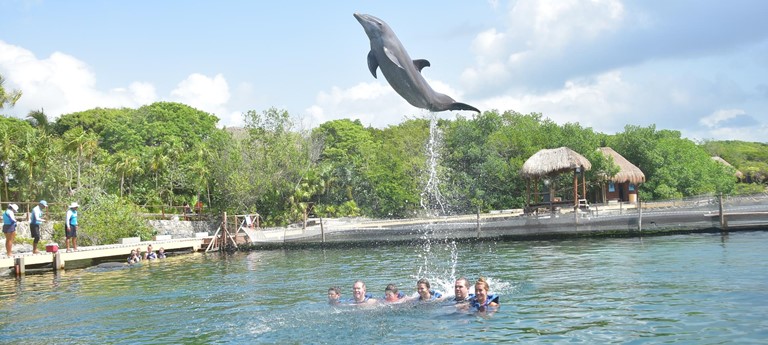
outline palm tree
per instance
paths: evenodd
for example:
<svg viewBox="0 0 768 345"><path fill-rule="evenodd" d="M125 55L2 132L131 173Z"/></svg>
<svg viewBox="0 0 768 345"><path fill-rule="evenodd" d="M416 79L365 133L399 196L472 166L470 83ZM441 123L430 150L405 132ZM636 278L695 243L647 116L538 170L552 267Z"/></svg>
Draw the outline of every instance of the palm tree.
<svg viewBox="0 0 768 345"><path fill-rule="evenodd" d="M8 178L11 171L11 164L18 149L12 137L10 129L5 126L0 125L0 170L2 170L2 178L5 200L9 200L8 193Z"/></svg>
<svg viewBox="0 0 768 345"><path fill-rule="evenodd" d="M125 152L121 152L113 156L113 161L114 169L120 176L120 196L122 199L126 177L131 177L137 174L141 174L144 170L142 168L140 159L135 155Z"/></svg>
<svg viewBox="0 0 768 345"><path fill-rule="evenodd" d="M34 191L35 177L39 174L39 170L47 160L48 156L51 151L49 137L45 134L39 136L32 131L28 131L24 137L23 144L19 149L19 155L21 159L19 161L19 167L27 173L28 184L29 188L27 197L27 201L31 201L35 195Z"/></svg>
<svg viewBox="0 0 768 345"><path fill-rule="evenodd" d="M81 182L81 173L82 167L86 158L90 161L97 151L98 147L98 136L94 133L84 131L82 127L75 127L64 133L66 149L77 153L77 188L80 189L82 185Z"/></svg>
<svg viewBox="0 0 768 345"><path fill-rule="evenodd" d="M0 74L0 109L4 109L4 105L8 104L12 108L20 98L23 93L19 90L14 90L7 93L3 85L6 79Z"/></svg>
<svg viewBox="0 0 768 345"><path fill-rule="evenodd" d="M29 112L26 121L39 130L45 133L49 132L50 126L47 115L45 114L43 109L39 110L34 110Z"/></svg>

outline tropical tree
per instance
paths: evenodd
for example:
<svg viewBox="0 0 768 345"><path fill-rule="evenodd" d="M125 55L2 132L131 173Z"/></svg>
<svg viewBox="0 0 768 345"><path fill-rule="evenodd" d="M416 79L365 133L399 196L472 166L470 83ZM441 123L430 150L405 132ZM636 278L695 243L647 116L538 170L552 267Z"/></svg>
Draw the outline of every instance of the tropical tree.
<svg viewBox="0 0 768 345"><path fill-rule="evenodd" d="M84 131L82 127L76 127L64 133L65 144L68 151L75 153L76 157L77 170L77 175L76 184L78 189L82 187L81 176L82 168L86 161L90 162L98 150L98 137L95 133Z"/></svg>
<svg viewBox="0 0 768 345"><path fill-rule="evenodd" d="M4 88L3 84L5 83L5 78L0 74L0 109L3 109L6 105L12 107L13 107L20 98L22 96L22 92L20 90L16 90L8 91Z"/></svg>

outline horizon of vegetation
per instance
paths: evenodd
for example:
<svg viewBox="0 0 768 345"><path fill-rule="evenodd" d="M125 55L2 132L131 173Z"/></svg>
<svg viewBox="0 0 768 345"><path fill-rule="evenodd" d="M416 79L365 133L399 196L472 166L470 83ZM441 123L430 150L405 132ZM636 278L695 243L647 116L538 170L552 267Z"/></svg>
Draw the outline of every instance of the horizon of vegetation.
<svg viewBox="0 0 768 345"><path fill-rule="evenodd" d="M259 112L252 110L243 113L244 130L218 129L216 116L179 103L158 102L137 108L96 108L63 115L50 123L44 111L32 111L25 120L0 116L0 201L34 202L41 199L62 203L77 201L82 205L85 241L97 245L128 236L152 237L151 230L135 216L140 212L157 212L160 208L203 202L209 210L233 214L259 213L266 225L283 225L303 220L310 214L326 217L359 216L378 218L406 218L425 214L423 204L435 202L426 194L430 119L410 119L383 129L362 126L359 120L330 120L311 130L299 128L300 121L286 111L272 108ZM706 141L697 143L685 138L677 131L627 125L622 133L603 134L575 123L557 124L539 113L521 114L510 110L502 112L491 110L474 116L436 121L439 154L435 173L446 214L472 213L497 209L522 208L526 203L526 179L519 173L524 161L539 150L566 146L587 158L593 167L584 174L590 190L586 198L597 201L600 188L618 168L596 149L609 146L643 171L647 181L637 189L641 199L648 201L679 198L710 193L734 194L764 192L768 174L768 144L733 141ZM549 177L559 194L567 196L572 187L572 174ZM0 105L12 106L21 94L1 92ZM713 161L714 154L731 163L733 167ZM737 168L744 175L740 184L734 176Z"/></svg>

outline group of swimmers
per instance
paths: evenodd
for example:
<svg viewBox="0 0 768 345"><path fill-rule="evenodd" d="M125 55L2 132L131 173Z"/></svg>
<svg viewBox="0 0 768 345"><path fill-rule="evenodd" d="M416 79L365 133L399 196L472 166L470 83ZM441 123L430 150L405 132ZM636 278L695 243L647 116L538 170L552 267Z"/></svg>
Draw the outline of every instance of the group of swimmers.
<svg viewBox="0 0 768 345"><path fill-rule="evenodd" d="M127 260L129 264L135 264L139 263L142 259L145 260L149 260L166 258L166 254L164 248L160 248L157 253L155 253L151 244L147 246L147 250L142 257L141 253L140 248L132 249L130 255Z"/></svg>
<svg viewBox="0 0 768 345"><path fill-rule="evenodd" d="M406 302L421 303L441 301L446 300L441 293L432 289L428 280L422 278L417 282L416 287L417 295L407 296L398 290L395 284L388 284L385 289L385 296L380 299L374 298L372 294L367 293L365 283L360 280L354 282L352 288L352 297L344 302L341 298L341 290L337 287L328 288L328 302L332 305L364 305L380 303L402 303ZM474 294L469 294L469 281L463 277L456 280L454 286L454 297L451 301L459 308L480 311L492 310L499 307L499 296L489 293L490 287L485 278L481 277L474 284Z"/></svg>

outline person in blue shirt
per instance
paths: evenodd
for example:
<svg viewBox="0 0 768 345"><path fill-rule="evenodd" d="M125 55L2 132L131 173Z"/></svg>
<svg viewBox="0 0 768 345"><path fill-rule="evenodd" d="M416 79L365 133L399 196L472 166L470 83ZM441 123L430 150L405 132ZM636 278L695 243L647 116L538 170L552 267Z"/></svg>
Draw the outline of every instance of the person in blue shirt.
<svg viewBox="0 0 768 345"><path fill-rule="evenodd" d="M5 236L6 240L6 248L8 257L12 257L12 251L13 243L15 238L17 222L15 216L15 212L18 212L18 206L15 204L9 204L6 210L3 214L3 226L2 230Z"/></svg>
<svg viewBox="0 0 768 345"><path fill-rule="evenodd" d="M47 202L44 200L40 200L38 205L34 207L31 214L30 225L30 231L33 238L33 254L38 254L38 245L40 238L40 227L45 220L43 217L43 209L47 209Z"/></svg>
<svg viewBox="0 0 768 345"><path fill-rule="evenodd" d="M77 211L79 207L78 202L73 202L69 207L66 213L65 222L65 232L66 252L77 251L77 238L78 216ZM70 250L70 242L73 248L74 249Z"/></svg>

